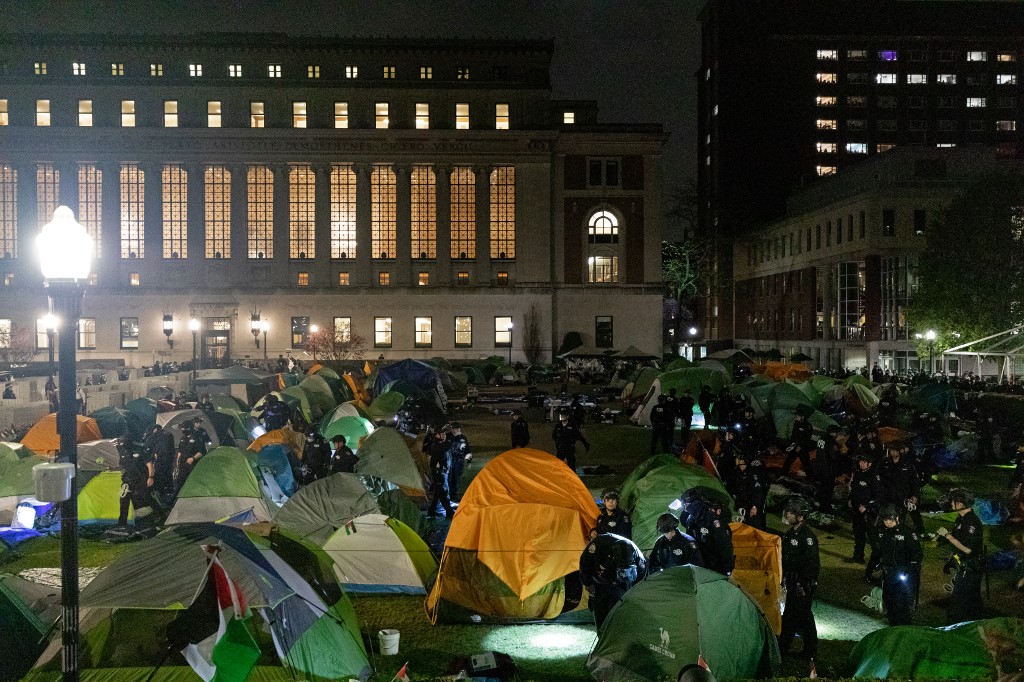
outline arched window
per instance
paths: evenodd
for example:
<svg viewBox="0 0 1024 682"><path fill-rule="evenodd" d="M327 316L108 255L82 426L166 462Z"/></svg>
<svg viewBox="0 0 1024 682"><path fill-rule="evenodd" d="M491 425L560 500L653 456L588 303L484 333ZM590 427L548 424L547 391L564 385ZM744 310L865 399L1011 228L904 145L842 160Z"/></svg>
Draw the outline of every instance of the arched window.
<svg viewBox="0 0 1024 682"><path fill-rule="evenodd" d="M594 211L588 220L587 282L591 284L616 284L619 280L619 218L609 210L599 209Z"/></svg>
<svg viewBox="0 0 1024 682"><path fill-rule="evenodd" d="M590 218L588 222L588 240L590 244L618 244L618 221L615 215L606 210L598 210Z"/></svg>

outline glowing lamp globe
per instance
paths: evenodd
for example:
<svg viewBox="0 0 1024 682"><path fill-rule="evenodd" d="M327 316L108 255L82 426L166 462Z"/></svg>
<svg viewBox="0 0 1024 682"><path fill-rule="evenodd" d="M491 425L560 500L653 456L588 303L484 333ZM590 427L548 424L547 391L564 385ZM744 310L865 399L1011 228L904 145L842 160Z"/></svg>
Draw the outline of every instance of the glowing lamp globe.
<svg viewBox="0 0 1024 682"><path fill-rule="evenodd" d="M89 277L93 247L93 240L84 227L76 221L72 210L66 206L60 206L54 212L52 220L44 226L36 239L36 244L44 279L70 281L85 280Z"/></svg>

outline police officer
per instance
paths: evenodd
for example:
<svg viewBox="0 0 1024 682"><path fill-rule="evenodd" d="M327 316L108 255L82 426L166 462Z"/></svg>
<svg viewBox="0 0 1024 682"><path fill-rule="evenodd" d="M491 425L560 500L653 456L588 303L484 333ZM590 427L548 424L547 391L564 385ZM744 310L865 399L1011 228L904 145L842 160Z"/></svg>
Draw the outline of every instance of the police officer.
<svg viewBox="0 0 1024 682"><path fill-rule="evenodd" d="M832 424L827 427L825 438L818 442L817 453L814 463L816 497L821 513L832 513L832 501L835 489L835 480L844 467L840 460L839 445L837 439L840 433L839 425Z"/></svg>
<svg viewBox="0 0 1024 682"><path fill-rule="evenodd" d="M182 433L178 443L174 468L172 474L176 494L180 491L188 476L198 460L206 453L206 439L195 433L192 421L186 421L182 426Z"/></svg>
<svg viewBox="0 0 1024 682"><path fill-rule="evenodd" d="M691 393L690 389L684 389L683 394L679 399L676 408L676 415L680 421L681 440L684 447L688 444L690 436L689 432L691 428L693 415L693 409L695 405L695 401Z"/></svg>
<svg viewBox="0 0 1024 682"><path fill-rule="evenodd" d="M203 454L207 453L213 441L204 426L205 421L203 416L198 415L192 418L193 428L193 432L198 440L203 444Z"/></svg>
<svg viewBox="0 0 1024 682"><path fill-rule="evenodd" d="M803 404L796 407L790 442L786 449L786 456L782 470L782 475L787 475L794 461L799 458L805 476L811 471L810 453L814 447L813 442L813 429L807 418L808 410Z"/></svg>
<svg viewBox="0 0 1024 682"><path fill-rule="evenodd" d="M888 458L883 461L879 471L879 477L881 484L881 499L883 503L891 503L907 509L913 522L915 530L918 534L923 534L923 521L918 506L920 491L920 480L918 472L910 458L905 456L901 448L897 447L890 447L888 453Z"/></svg>
<svg viewBox="0 0 1024 682"><path fill-rule="evenodd" d="M646 575L647 563L638 547L630 540L614 534L598 534L587 546L581 555L579 569L581 581L590 596L590 606L594 614L596 625L599 629L612 608L621 598L629 588Z"/></svg>
<svg viewBox="0 0 1024 682"><path fill-rule="evenodd" d="M918 536L913 530L900 522L901 510L896 505L889 503L882 506L879 516L882 523L875 530L872 537L872 556L867 571L871 573L876 565L882 568L883 603L890 625L911 625L917 585L923 553Z"/></svg>
<svg viewBox="0 0 1024 682"><path fill-rule="evenodd" d="M307 433L302 456L302 479L299 484L306 485L325 476L329 470L332 452L328 443L319 432L314 430Z"/></svg>
<svg viewBox="0 0 1024 682"><path fill-rule="evenodd" d="M342 473L354 473L355 467L358 463L359 459L347 445L345 436L338 434L331 438L332 452L330 457L329 474Z"/></svg>
<svg viewBox="0 0 1024 682"><path fill-rule="evenodd" d="M735 457L736 471L728 487L735 500L736 508L743 516L743 523L757 528L762 531L766 529L766 520L765 507L768 491L768 484L763 465L759 460L750 460L749 456L741 452Z"/></svg>
<svg viewBox="0 0 1024 682"><path fill-rule="evenodd" d="M5 385L3 393L3 399L15 400L16 396L14 390L14 381L8 381Z"/></svg>
<svg viewBox="0 0 1024 682"><path fill-rule="evenodd" d="M735 558L728 518L723 517L721 503L707 500L693 489L684 494L685 510L688 515L685 524L687 534L694 538L701 552L703 566L728 576L735 564Z"/></svg>
<svg viewBox="0 0 1024 682"><path fill-rule="evenodd" d="M972 509L973 497L965 488L955 488L948 493L948 501L950 509L959 515L952 532L941 526L937 532L938 537L952 545L952 553L944 568L945 573L953 573L953 590L947 616L949 623L956 623L980 618L984 612L981 593L982 571L983 567L981 558L984 540L982 523Z"/></svg>
<svg viewBox="0 0 1024 682"><path fill-rule="evenodd" d="M515 410L512 412L511 433L511 442L512 448L518 448L527 447L530 439L529 426L520 410Z"/></svg>
<svg viewBox="0 0 1024 682"><path fill-rule="evenodd" d="M430 495L427 516L433 519L437 514L437 506L440 502L449 520L454 514L454 510L451 505L448 490L448 476L451 465L451 458L449 446L449 435L452 428L448 425L444 425L435 435L428 448L429 466L431 476Z"/></svg>
<svg viewBox="0 0 1024 682"><path fill-rule="evenodd" d="M857 464L852 476L849 503L851 514L854 539L854 550L853 555L848 561L852 563L865 563L864 550L867 542L868 530L873 526L880 494L880 481L878 476L873 470L872 458L869 453L861 451L856 457ZM870 578L870 573L866 573L866 578Z"/></svg>
<svg viewBox="0 0 1024 682"><path fill-rule="evenodd" d="M812 604L820 569L819 545L816 536L805 523L808 507L804 501L795 497L788 500L784 512L784 520L790 527L782 540L782 559L783 581L787 593L779 643L780 653L787 654L795 634L800 633L803 641L803 656L810 658L816 657L817 643L817 631L812 609Z"/></svg>
<svg viewBox="0 0 1024 682"><path fill-rule="evenodd" d="M146 434L143 444L143 455L153 463L154 471L154 483L152 492L156 494L161 505L166 506L174 492L173 472L175 463L175 452L173 436L168 432L158 425L154 424Z"/></svg>
<svg viewBox="0 0 1024 682"><path fill-rule="evenodd" d="M744 404L742 410L742 417L739 423L739 442L741 449L750 454L755 453L761 444L758 426L755 416L754 410L752 406Z"/></svg>
<svg viewBox="0 0 1024 682"><path fill-rule="evenodd" d="M213 403L210 394L203 394L203 395L197 405L197 409L199 409L208 414L215 411L215 407Z"/></svg>
<svg viewBox="0 0 1024 682"><path fill-rule="evenodd" d="M590 445L580 429L570 424L568 411L562 410L559 414L559 423L554 427L552 435L556 448L556 457L566 462L569 467L575 472L576 468L576 441L582 442L589 453Z"/></svg>
<svg viewBox="0 0 1024 682"><path fill-rule="evenodd" d="M591 539L598 534L611 533L630 539L632 534L632 525L630 516L619 506L619 492L615 489L607 489L602 493L603 508L597 519L595 530L591 533Z"/></svg>
<svg viewBox="0 0 1024 682"><path fill-rule="evenodd" d="M711 424L711 408L714 398L709 385L703 385L697 399L697 403L704 419L705 429L709 428Z"/></svg>
<svg viewBox="0 0 1024 682"><path fill-rule="evenodd" d="M659 516L656 523L657 530L661 535L656 542L649 558L649 572L653 574L672 567L690 564L697 566L703 566L703 561L700 550L694 538L678 529L679 523L677 518L673 514L666 512Z"/></svg>
<svg viewBox="0 0 1024 682"><path fill-rule="evenodd" d="M287 424L288 420L288 409L286 405L279 400L275 394L270 394L266 396L262 410L259 418L267 431L284 428Z"/></svg>
<svg viewBox="0 0 1024 682"><path fill-rule="evenodd" d="M674 412L668 403L667 398L664 394L659 394L650 414L650 418L652 429L650 452L651 456L662 452L666 453L670 452L673 439Z"/></svg>
<svg viewBox="0 0 1024 682"><path fill-rule="evenodd" d="M454 421L450 423L451 433L449 440L449 446L451 462L448 481L448 487L450 499L456 501L461 498L460 487L460 482L465 464L472 460L472 453L467 438L463 433L461 423Z"/></svg>
<svg viewBox="0 0 1024 682"><path fill-rule="evenodd" d="M126 436L122 436L116 440L116 446L118 453L122 484L120 492L120 509L118 521L119 527L127 524L130 504L134 508L138 523L142 521L139 516L139 510L150 505L150 490L154 484L154 469L152 461L142 453L136 452L131 447Z"/></svg>
<svg viewBox="0 0 1024 682"><path fill-rule="evenodd" d="M737 460L743 453L740 448L737 438L737 433L734 426L727 426L724 430L724 440L722 441L717 463L717 467L719 475L723 483L728 487L736 472Z"/></svg>

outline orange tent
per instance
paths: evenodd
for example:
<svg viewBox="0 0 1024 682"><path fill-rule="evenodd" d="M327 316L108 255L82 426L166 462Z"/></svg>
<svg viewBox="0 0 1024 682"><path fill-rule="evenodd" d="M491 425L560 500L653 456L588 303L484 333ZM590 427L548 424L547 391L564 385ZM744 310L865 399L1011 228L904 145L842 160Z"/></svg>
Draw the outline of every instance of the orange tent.
<svg viewBox="0 0 1024 682"><path fill-rule="evenodd" d="M21 441L23 445L39 455L55 455L59 450L60 445L57 430L56 412L47 415L35 424L31 428ZM102 435L95 419L88 417L77 415L77 442L81 443L102 439Z"/></svg>
<svg viewBox="0 0 1024 682"><path fill-rule="evenodd" d="M811 376L811 372L805 365L798 363L789 363L770 361L762 365L758 364L751 365L751 369L754 374L762 374L777 381L783 381L786 379L797 381L808 380Z"/></svg>
<svg viewBox="0 0 1024 682"><path fill-rule="evenodd" d="M303 434L292 430L291 428L285 427L286 428L272 430L260 436L248 446L248 451L258 452L268 445L279 444L283 444L300 457L304 447L304 438Z"/></svg>
<svg viewBox="0 0 1024 682"><path fill-rule="evenodd" d="M736 561L730 580L739 585L764 614L772 630L777 636L781 631L781 616L780 587L782 579L781 536L761 531L749 525L740 523L731 523L732 538Z"/></svg>
<svg viewBox="0 0 1024 682"><path fill-rule="evenodd" d="M892 443L899 443L911 441L915 434L911 432L903 431L894 427L881 426L877 428L880 442L886 446Z"/></svg>

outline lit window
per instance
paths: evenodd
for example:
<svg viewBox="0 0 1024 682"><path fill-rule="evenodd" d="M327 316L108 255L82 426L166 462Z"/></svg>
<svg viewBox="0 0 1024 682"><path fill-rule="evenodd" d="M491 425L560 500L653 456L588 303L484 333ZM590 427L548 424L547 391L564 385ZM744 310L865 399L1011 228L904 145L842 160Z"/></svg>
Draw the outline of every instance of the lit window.
<svg viewBox="0 0 1024 682"><path fill-rule="evenodd" d="M1017 85L1017 76L1012 74L997 74L996 77L996 85Z"/></svg>
<svg viewBox="0 0 1024 682"><path fill-rule="evenodd" d="M876 153L884 153L896 147L896 144L890 144L884 143L882 144L876 144Z"/></svg>
<svg viewBox="0 0 1024 682"><path fill-rule="evenodd" d="M936 83L946 85L957 85L957 74L938 74L936 77Z"/></svg>
<svg viewBox="0 0 1024 682"><path fill-rule="evenodd" d="M475 175L472 168L464 166L456 166L452 171L450 178L450 212L451 222L450 229L451 247L450 256L454 259L475 259L476 205ZM468 273L466 275L468 283Z"/></svg>
<svg viewBox="0 0 1024 682"><path fill-rule="evenodd" d="M420 79L432 79L432 67L428 66L420 66Z"/></svg>
<svg viewBox="0 0 1024 682"><path fill-rule="evenodd" d="M293 102L293 128L307 128L307 107L306 102Z"/></svg>
<svg viewBox="0 0 1024 682"><path fill-rule="evenodd" d="M58 205L58 198L60 194L60 169L53 164L43 163L36 165L36 211L38 222L40 228L50 220Z"/></svg>
<svg viewBox="0 0 1024 682"><path fill-rule="evenodd" d="M310 323L310 319L306 316L291 318L292 348L305 348L307 343Z"/></svg>
<svg viewBox="0 0 1024 682"><path fill-rule="evenodd" d="M78 125L81 127L91 127L93 124L93 104L92 100L79 100L78 105Z"/></svg>
<svg viewBox="0 0 1024 682"><path fill-rule="evenodd" d="M468 316L455 316L455 348L465 348L472 347L472 317Z"/></svg>
<svg viewBox="0 0 1024 682"><path fill-rule="evenodd" d="M330 225L331 259L356 258L356 237L357 179L351 165L333 164L331 170L330 183Z"/></svg>
<svg viewBox="0 0 1024 682"><path fill-rule="evenodd" d="M163 77L163 65L159 63L150 63L150 69L151 77Z"/></svg>
<svg viewBox="0 0 1024 682"><path fill-rule="evenodd" d="M231 259L231 172L226 166L207 166L204 171L205 225L204 237L205 245L205 259Z"/></svg>
<svg viewBox="0 0 1024 682"><path fill-rule="evenodd" d="M358 66L350 65L345 66L345 77L348 79L354 79L358 78Z"/></svg>
<svg viewBox="0 0 1024 682"><path fill-rule="evenodd" d="M835 73L824 73L820 72L816 74L817 82L825 84L833 84L838 82L838 75Z"/></svg>
<svg viewBox="0 0 1024 682"><path fill-rule="evenodd" d="M877 84L897 84L897 75L893 73L878 73L875 78Z"/></svg>
<svg viewBox="0 0 1024 682"><path fill-rule="evenodd" d="M457 273L457 285L468 285L470 280L468 271L461 271Z"/></svg>
<svg viewBox="0 0 1024 682"><path fill-rule="evenodd" d="M410 210L411 224L411 251L413 258L432 259L436 257L436 180L433 168L425 165L415 165L412 169L410 180L411 204Z"/></svg>
<svg viewBox="0 0 1024 682"><path fill-rule="evenodd" d="M429 272L419 272L417 281L419 286L429 286Z"/></svg>
<svg viewBox="0 0 1024 682"><path fill-rule="evenodd" d="M208 101L208 128L220 128L222 121L222 106L220 101Z"/></svg>
<svg viewBox="0 0 1024 682"><path fill-rule="evenodd" d="M36 340L35 347L40 350L49 348L49 335L47 332L45 319L40 318L36 320ZM5 275L5 286L9 286L6 280L7 275Z"/></svg>
<svg viewBox="0 0 1024 682"><path fill-rule="evenodd" d="M432 317L416 317L414 323L415 333L414 346L420 348L429 348L432 344Z"/></svg>
<svg viewBox="0 0 1024 682"><path fill-rule="evenodd" d="M831 154L836 152L837 148L836 143L817 142L816 147L816 151L819 153Z"/></svg>
<svg viewBox="0 0 1024 682"><path fill-rule="evenodd" d="M8 349L11 347L12 337L12 320L8 318L6 319L0 319L0 349ZM6 276L11 273L7 273L4 276L6 280Z"/></svg>
<svg viewBox="0 0 1024 682"><path fill-rule="evenodd" d="M835 106L837 103L837 98L834 96L816 96L816 106Z"/></svg>
<svg viewBox="0 0 1024 682"><path fill-rule="evenodd" d="M269 167L264 165L256 165L248 167L247 174L247 255L248 259L269 259L274 257L273 221L274 207L274 176Z"/></svg>
<svg viewBox="0 0 1024 682"><path fill-rule="evenodd" d="M866 143L846 143L845 149L847 153L856 154L867 154L868 149Z"/></svg>
<svg viewBox="0 0 1024 682"><path fill-rule="evenodd" d="M250 128L265 128L265 104L261 101L257 102L255 101L250 103Z"/></svg>
<svg viewBox="0 0 1024 682"><path fill-rule="evenodd" d="M242 64L230 64L228 68L229 70L229 77L238 78L242 77Z"/></svg>
<svg viewBox="0 0 1024 682"><path fill-rule="evenodd" d="M47 75L47 62L34 62L34 71L35 75Z"/></svg>
<svg viewBox="0 0 1024 682"><path fill-rule="evenodd" d="M390 272L379 272L378 275L378 282L379 286L390 286Z"/></svg>
<svg viewBox="0 0 1024 682"><path fill-rule="evenodd" d="M838 122L834 119L818 119L816 122L817 129L822 130L836 130L838 126Z"/></svg>
<svg viewBox="0 0 1024 682"><path fill-rule="evenodd" d="M415 124L417 129L429 129L430 125L429 114L429 103L416 103L415 106L416 113Z"/></svg>
<svg viewBox="0 0 1024 682"><path fill-rule="evenodd" d="M968 51L967 54L967 58L966 58L968 62L981 61L987 61L987 52L983 51Z"/></svg>
<svg viewBox="0 0 1024 682"><path fill-rule="evenodd" d="M495 105L495 128L501 130L505 130L509 129L509 105L506 103L500 103Z"/></svg>
<svg viewBox="0 0 1024 682"><path fill-rule="evenodd" d="M350 286L350 274L347 272L338 272L338 282L339 286Z"/></svg>
<svg viewBox="0 0 1024 682"><path fill-rule="evenodd" d="M377 102L375 105L375 127L378 129L385 129L389 128L389 104L386 102Z"/></svg>
<svg viewBox="0 0 1024 682"><path fill-rule="evenodd" d="M563 112L563 124L571 125L575 123L575 112L569 111L565 111L567 112Z"/></svg>
<svg viewBox="0 0 1024 682"><path fill-rule="evenodd" d="M457 103L456 108L455 125L456 129L470 129L470 105L467 103Z"/></svg>
<svg viewBox="0 0 1024 682"><path fill-rule="evenodd" d="M289 223L290 245L289 257L293 259L316 259L315 231L315 193L316 177L311 165L294 165L289 168Z"/></svg>
<svg viewBox="0 0 1024 682"><path fill-rule="evenodd" d="M719 105L717 104L713 106L712 114L716 117L719 113Z"/></svg>
<svg viewBox="0 0 1024 682"><path fill-rule="evenodd" d="M319 79L321 74L321 69L320 65L307 65L307 78L314 79Z"/></svg>
<svg viewBox="0 0 1024 682"><path fill-rule="evenodd" d="M371 174L371 259L386 259L395 257L396 243L396 177L394 171L390 166L382 165L375 165Z"/></svg>
<svg viewBox="0 0 1024 682"><path fill-rule="evenodd" d="M120 318L120 347L123 349L137 349L139 346L139 325L137 317L124 318Z"/></svg>
<svg viewBox="0 0 1024 682"><path fill-rule="evenodd" d="M394 79L396 72L396 66L383 66L383 77L386 79Z"/></svg>
<svg viewBox="0 0 1024 682"><path fill-rule="evenodd" d="M495 347L510 347L511 343L513 326L513 319L509 316L496 316L494 319L495 326L494 343Z"/></svg>
<svg viewBox="0 0 1024 682"><path fill-rule="evenodd" d="M847 50L847 59L853 61L863 61L867 59L867 50Z"/></svg>
<svg viewBox="0 0 1024 682"><path fill-rule="evenodd" d="M392 317L374 317L374 347L379 348L390 348L392 345Z"/></svg>
<svg viewBox="0 0 1024 682"><path fill-rule="evenodd" d="M818 176L826 176L835 174L837 172L837 168L834 166L824 166L820 165L816 167L816 171Z"/></svg>
<svg viewBox="0 0 1024 682"><path fill-rule="evenodd" d="M619 240L619 232L618 221L614 214L608 211L602 210L594 213L588 221L588 244L618 244Z"/></svg>
<svg viewBox="0 0 1024 682"><path fill-rule="evenodd" d="M489 173L490 207L490 259L514 259L516 255L515 179L515 166L497 166Z"/></svg>
<svg viewBox="0 0 1024 682"><path fill-rule="evenodd" d="M467 65L467 67L457 67L456 72L457 80L468 80L470 77L470 69Z"/></svg>
<svg viewBox="0 0 1024 682"><path fill-rule="evenodd" d="M43 127L50 126L51 119L50 112L50 100L46 99L42 100L36 100L36 126Z"/></svg>
<svg viewBox="0 0 1024 682"><path fill-rule="evenodd" d="M896 50L883 50L878 52L878 59L882 61L892 62L898 60L898 54Z"/></svg>
<svg viewBox="0 0 1024 682"><path fill-rule="evenodd" d="M121 127L135 127L136 120L135 107L135 102L132 100L122 100L121 105Z"/></svg>
<svg viewBox="0 0 1024 682"><path fill-rule="evenodd" d="M78 339L78 349L96 349L96 320L93 318L82 318L79 320Z"/></svg>
<svg viewBox="0 0 1024 682"><path fill-rule="evenodd" d="M986 98L980 97L969 97L966 101L966 108L982 108L986 107Z"/></svg>
<svg viewBox="0 0 1024 682"><path fill-rule="evenodd" d="M995 126L996 124L996 130L1000 132L1011 132L1016 130L1016 121L1012 120L997 120Z"/></svg>
<svg viewBox="0 0 1024 682"><path fill-rule="evenodd" d="M0 258L9 259L17 257L17 214L18 174L16 169L10 165L0 164Z"/></svg>
<svg viewBox="0 0 1024 682"><path fill-rule="evenodd" d="M297 286L304 287L309 285L309 272L297 272Z"/></svg>
<svg viewBox="0 0 1024 682"><path fill-rule="evenodd" d="M336 343L349 343L352 339L352 326L351 317L334 317L334 339Z"/></svg>
<svg viewBox="0 0 1024 682"><path fill-rule="evenodd" d="M98 282L98 278L97 273L93 272L88 275L87 282L89 286L96 286Z"/></svg>
<svg viewBox="0 0 1024 682"><path fill-rule="evenodd" d="M618 282L618 256L604 255L588 257L588 282L595 284L609 284Z"/></svg>
<svg viewBox="0 0 1024 682"><path fill-rule="evenodd" d="M334 102L334 126L336 129L349 127L348 102Z"/></svg>
<svg viewBox="0 0 1024 682"><path fill-rule="evenodd" d="M161 177L162 206L163 259L180 259L188 257L187 225L188 221L188 174L182 165L163 165Z"/></svg>
<svg viewBox="0 0 1024 682"><path fill-rule="evenodd" d="M145 257L145 173L137 163L121 164L119 175L120 205L120 233L121 259L141 259Z"/></svg>
<svg viewBox="0 0 1024 682"><path fill-rule="evenodd" d="M496 284L499 286L508 286L509 282L509 275L508 271L498 271L496 274Z"/></svg>
<svg viewBox="0 0 1024 682"><path fill-rule="evenodd" d="M907 84L928 84L928 78L927 74L907 74L906 79Z"/></svg>
<svg viewBox="0 0 1024 682"><path fill-rule="evenodd" d="M830 49L817 49L817 60L838 60L838 50Z"/></svg>
<svg viewBox="0 0 1024 682"><path fill-rule="evenodd" d="M5 126L9 125L8 99L0 99L0 126Z"/></svg>
<svg viewBox="0 0 1024 682"><path fill-rule="evenodd" d="M86 76L86 64L83 62L73 62L73 76Z"/></svg>
<svg viewBox="0 0 1024 682"><path fill-rule="evenodd" d="M117 77L124 76L124 63L111 63L111 75Z"/></svg>
<svg viewBox="0 0 1024 682"><path fill-rule="evenodd" d="M281 78L282 68L280 64L269 64L267 68L268 76L270 78Z"/></svg>
<svg viewBox="0 0 1024 682"><path fill-rule="evenodd" d="M1014 53L998 53L996 57L996 62L1016 62L1016 57Z"/></svg>
<svg viewBox="0 0 1024 682"><path fill-rule="evenodd" d="M202 64L194 64L189 64L189 73L190 77L201 77L203 74L203 68Z"/></svg>
<svg viewBox="0 0 1024 682"><path fill-rule="evenodd" d="M178 102L175 100L164 101L164 127L173 128L178 126Z"/></svg>
<svg viewBox="0 0 1024 682"><path fill-rule="evenodd" d="M133 273L135 272L129 274L130 286L136 287L140 285L140 277L139 273Z"/></svg>

